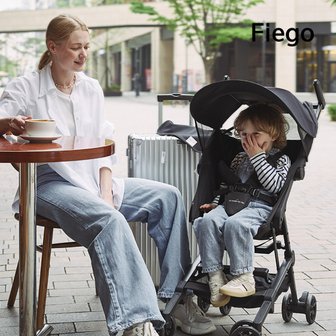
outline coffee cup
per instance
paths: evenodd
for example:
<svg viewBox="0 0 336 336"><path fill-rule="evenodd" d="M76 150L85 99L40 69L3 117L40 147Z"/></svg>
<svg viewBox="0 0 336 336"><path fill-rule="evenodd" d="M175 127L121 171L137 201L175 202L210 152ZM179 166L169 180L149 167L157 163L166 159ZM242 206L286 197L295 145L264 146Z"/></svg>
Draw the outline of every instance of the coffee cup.
<svg viewBox="0 0 336 336"><path fill-rule="evenodd" d="M52 136L56 134L56 124L55 120L49 119L29 119L25 120L25 127L27 135L35 137Z"/></svg>

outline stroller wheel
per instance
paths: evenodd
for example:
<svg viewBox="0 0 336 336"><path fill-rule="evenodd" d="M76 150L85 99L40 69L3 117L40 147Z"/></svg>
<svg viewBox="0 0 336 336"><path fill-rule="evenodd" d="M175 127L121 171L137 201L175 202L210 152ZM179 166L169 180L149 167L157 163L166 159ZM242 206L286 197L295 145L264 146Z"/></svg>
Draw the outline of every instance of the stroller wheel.
<svg viewBox="0 0 336 336"><path fill-rule="evenodd" d="M236 322L231 328L229 336L261 336L261 333L256 329L254 324L252 321L248 320L243 320Z"/></svg>
<svg viewBox="0 0 336 336"><path fill-rule="evenodd" d="M282 317L285 322L290 322L290 321L292 317L293 313L291 310L292 300L292 296L290 292L283 297L282 304Z"/></svg>
<svg viewBox="0 0 336 336"><path fill-rule="evenodd" d="M261 334L258 330L251 326L241 326L237 328L232 332L230 332L230 336L261 336Z"/></svg>
<svg viewBox="0 0 336 336"><path fill-rule="evenodd" d="M231 306L227 305L223 306L222 305L219 309L222 315L225 316L229 315L229 314L231 310Z"/></svg>
<svg viewBox="0 0 336 336"><path fill-rule="evenodd" d="M160 336L170 336L174 335L176 328L176 326L175 321L173 317L169 315L164 315L164 320L165 318L166 323L160 333Z"/></svg>
<svg viewBox="0 0 336 336"><path fill-rule="evenodd" d="M305 310L306 320L308 324L312 324L315 322L317 311L317 303L316 299L314 295L309 294L306 296L305 303Z"/></svg>
<svg viewBox="0 0 336 336"><path fill-rule="evenodd" d="M204 298L200 296L198 296L197 299L197 304L204 313L205 313L209 310L210 304L210 302Z"/></svg>

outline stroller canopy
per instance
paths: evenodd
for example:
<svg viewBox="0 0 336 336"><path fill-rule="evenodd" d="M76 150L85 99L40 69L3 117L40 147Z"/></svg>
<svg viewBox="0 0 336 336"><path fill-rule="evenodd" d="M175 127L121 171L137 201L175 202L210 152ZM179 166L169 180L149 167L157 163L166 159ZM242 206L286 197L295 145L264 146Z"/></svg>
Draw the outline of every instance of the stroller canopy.
<svg viewBox="0 0 336 336"><path fill-rule="evenodd" d="M267 103L275 105L282 109L285 113L289 113L293 118L301 130L308 134L313 138L316 136L318 125L317 118L312 104L306 102L302 103L290 92L283 89L271 87L265 87L253 82L242 80L225 80L205 86L196 93L191 102L190 109L191 114L195 120L214 129L218 129L222 127L223 123L243 104L251 105L257 103ZM301 140L305 137L300 131Z"/></svg>

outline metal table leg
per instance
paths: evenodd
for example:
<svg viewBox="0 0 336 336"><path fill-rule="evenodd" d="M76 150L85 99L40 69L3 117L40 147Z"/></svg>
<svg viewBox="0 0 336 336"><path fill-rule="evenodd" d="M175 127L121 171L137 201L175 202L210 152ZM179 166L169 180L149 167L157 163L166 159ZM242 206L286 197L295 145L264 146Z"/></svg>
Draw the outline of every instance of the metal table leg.
<svg viewBox="0 0 336 336"><path fill-rule="evenodd" d="M20 208L19 243L20 284L19 288L20 298L20 308L19 312L20 326L20 336L36 336L36 248L35 206L36 172L36 163L20 163Z"/></svg>
<svg viewBox="0 0 336 336"><path fill-rule="evenodd" d="M52 332L53 328L53 327L47 324L45 324L42 329L37 332L36 336L46 336L50 334Z"/></svg>

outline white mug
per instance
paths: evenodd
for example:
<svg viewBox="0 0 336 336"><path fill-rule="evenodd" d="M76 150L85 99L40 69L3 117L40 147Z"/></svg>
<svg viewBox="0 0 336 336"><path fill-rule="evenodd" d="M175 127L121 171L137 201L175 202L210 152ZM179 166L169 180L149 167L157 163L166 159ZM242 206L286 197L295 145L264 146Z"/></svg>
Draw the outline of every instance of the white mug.
<svg viewBox="0 0 336 336"><path fill-rule="evenodd" d="M38 137L49 136L54 136L56 133L56 123L54 120L50 119L29 119L25 120L25 127L27 135L32 136Z"/></svg>

